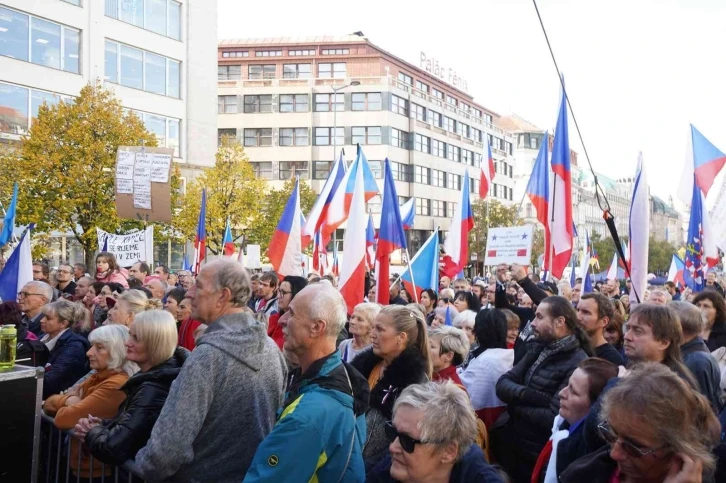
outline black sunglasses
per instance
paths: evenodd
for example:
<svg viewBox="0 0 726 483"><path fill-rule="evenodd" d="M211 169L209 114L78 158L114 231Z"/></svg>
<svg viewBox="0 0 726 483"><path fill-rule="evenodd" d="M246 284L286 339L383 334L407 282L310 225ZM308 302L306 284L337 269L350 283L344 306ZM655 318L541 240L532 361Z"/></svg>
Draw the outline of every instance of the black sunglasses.
<svg viewBox="0 0 726 483"><path fill-rule="evenodd" d="M441 442L417 440L406 434L398 431L393 425L392 420L385 423L385 434L392 443L397 437L403 450L409 454L414 452L416 444L439 444Z"/></svg>
<svg viewBox="0 0 726 483"><path fill-rule="evenodd" d="M449 298L445 297L446 298L442 298L439 300L444 301L442 302L449 304L447 303L453 302L453 300Z"/></svg>
<svg viewBox="0 0 726 483"><path fill-rule="evenodd" d="M619 443L624 452L625 452L630 456L634 458L640 458L654 453L665 448L666 447L661 447L650 449L642 449L633 444L623 440L612 429L606 421L598 425L598 431L602 438L611 446Z"/></svg>

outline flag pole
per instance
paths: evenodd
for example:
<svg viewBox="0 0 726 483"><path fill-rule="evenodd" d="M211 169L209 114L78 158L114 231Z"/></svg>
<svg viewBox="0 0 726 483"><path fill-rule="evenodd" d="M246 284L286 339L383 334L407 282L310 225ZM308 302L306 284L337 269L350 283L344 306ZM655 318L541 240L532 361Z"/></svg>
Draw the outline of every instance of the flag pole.
<svg viewBox="0 0 726 483"><path fill-rule="evenodd" d="M411 278L411 282L414 288L414 295L415 303L419 304L418 295L415 290L416 285L415 282L414 275L412 269L411 258L409 252L408 247L406 247L405 250L407 258L407 262L409 271ZM399 278L400 280L400 275Z"/></svg>

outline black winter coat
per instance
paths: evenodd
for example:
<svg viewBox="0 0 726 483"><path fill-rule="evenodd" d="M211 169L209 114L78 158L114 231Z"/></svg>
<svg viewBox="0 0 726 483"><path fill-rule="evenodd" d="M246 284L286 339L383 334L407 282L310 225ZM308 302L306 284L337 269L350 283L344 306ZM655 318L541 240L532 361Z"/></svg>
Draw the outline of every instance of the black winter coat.
<svg viewBox="0 0 726 483"><path fill-rule="evenodd" d="M508 405L507 410L509 418L505 426L495 429L506 441L504 450L510 450L518 455L518 459L533 466L539 454L550 436L555 417L559 411L559 392L568 384L569 378L580 362L589 356L577 342L573 345L552 354L540 364L532 375L529 383L525 385L525 378L529 369L536 361L545 346L540 343L530 343L530 349L521 361L499 379L496 386L497 396Z"/></svg>
<svg viewBox="0 0 726 483"><path fill-rule="evenodd" d="M90 347L89 341L74 333L72 329L68 329L61 335L53 348L49 353L43 383L43 399L47 399L51 395L57 394L69 388L89 371L87 363L86 354Z"/></svg>
<svg viewBox="0 0 726 483"><path fill-rule="evenodd" d="M104 421L104 425L96 426L87 433L85 443L94 457L107 464L120 465L126 461L135 457L136 453L145 446L167 397L172 383L178 375L190 352L179 346L172 357L163 363L152 368L148 371L136 373L120 388L128 395L115 419Z"/></svg>

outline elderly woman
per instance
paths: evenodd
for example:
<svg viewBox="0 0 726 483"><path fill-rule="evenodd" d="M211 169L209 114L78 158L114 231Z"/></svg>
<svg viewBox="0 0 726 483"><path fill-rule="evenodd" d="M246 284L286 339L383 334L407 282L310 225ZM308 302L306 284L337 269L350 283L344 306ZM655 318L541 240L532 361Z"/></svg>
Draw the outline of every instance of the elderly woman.
<svg viewBox="0 0 726 483"><path fill-rule="evenodd" d="M429 347L432 364L433 373L432 380L436 381L451 380L463 389L465 389L457 373L457 367L463 363L469 352L469 341L464 331L455 327L447 326L443 326L434 329L429 332Z"/></svg>
<svg viewBox="0 0 726 483"><path fill-rule="evenodd" d="M657 363L646 363L635 366L630 374L622 379L604 395L604 401L599 416L600 423L598 429L602 438L609 444L571 463L558 478L561 483L587 482L600 483L635 481L662 482L696 482L709 481L717 462L710 451L719 443L721 428L708 400L701 394L691 389L685 381L665 365Z"/></svg>
<svg viewBox="0 0 726 483"><path fill-rule="evenodd" d="M130 337L126 343L127 358L138 365L141 370L128 379L121 389L126 395L126 399L114 419L102 421L96 414L79 421L75 428L75 435L84 442L93 456L105 463L119 465L132 458L146 443L168 395L171 384L176 379L189 352L181 348L177 349L177 336L176 321L168 312L155 310L139 313L130 329Z"/></svg>
<svg viewBox="0 0 726 483"><path fill-rule="evenodd" d="M439 298L437 304L438 307L445 307L449 305L453 307L455 299L455 294L453 289L449 288L446 288L439 291Z"/></svg>
<svg viewBox="0 0 726 483"><path fill-rule="evenodd" d="M618 376L618 367L604 359L596 358L589 358L582 361L570 377L567 385L560 392L560 405L559 414L555 419L552 431L552 436L540 454L534 469L532 481L538 481L546 483L558 483L558 477L570 463L585 455L587 451L583 430L585 417L589 414L590 408L603 391L608 381Z"/></svg>
<svg viewBox="0 0 726 483"><path fill-rule="evenodd" d="M128 283L125 275L117 262L114 254L109 252L101 252L96 257L96 272L95 279L100 282L107 283L112 282L117 283L126 288L128 288Z"/></svg>
<svg viewBox="0 0 726 483"><path fill-rule="evenodd" d="M366 441L363 452L364 461L368 470L384 456L387 445L384 428L386 421L390 420L394 403L404 389L410 385L425 382L430 379L432 372L426 323L420 313L401 306L390 305L381 309L375 321L371 336L372 348L360 353L351 364L368 380L371 390L369 408L366 414Z"/></svg>
<svg viewBox="0 0 726 483"><path fill-rule="evenodd" d="M376 318L381 309L380 305L373 303L362 303L355 306L353 313L350 320L348 332L353 338L342 341L339 346L341 357L345 362L351 362L360 353L370 347L371 343L371 331Z"/></svg>
<svg viewBox="0 0 726 483"><path fill-rule="evenodd" d="M107 324L119 324L127 327L131 327L135 320L135 316L144 311L161 309L162 305L159 300L147 298L146 294L140 290L133 289L123 292L117 299L109 298L106 301L110 308L108 314Z"/></svg>
<svg viewBox="0 0 726 483"><path fill-rule="evenodd" d="M81 418L93 414L101 418L112 418L117 412L119 407L126 397L121 388L138 369L137 365L127 360L125 344L129 337L129 329L120 325L109 325L94 330L89 336L89 341L92 345L87 354L91 368L96 372L81 383L65 393L51 396L45 401L43 408L46 413L55 417L55 426L62 430L72 429ZM78 464L79 443L71 438L70 465L76 475L80 473L81 478L90 478L90 459L82 458L80 468ZM97 477L102 473L100 465L96 465L92 476ZM109 469L105 475L111 474Z"/></svg>
<svg viewBox="0 0 726 483"><path fill-rule="evenodd" d="M70 387L87 372L85 352L89 349L89 343L85 338L73 332L72 327L83 320L87 314L85 308L80 304L61 299L43 307L42 312L45 316L41 321L41 330L45 334L40 340L48 350L48 359L46 364L43 385L43 398L56 394Z"/></svg>
<svg viewBox="0 0 726 483"><path fill-rule="evenodd" d="M475 322L477 313L471 310L466 310L459 313L453 320L453 326L462 330L466 334L469 344L472 348L476 345L476 341L474 331Z"/></svg>
<svg viewBox="0 0 726 483"><path fill-rule="evenodd" d="M431 383L408 386L394 404L392 421L386 423L386 434L390 442L388 455L375 466L368 476L367 483L437 481L459 483L477 482L490 483L502 483L502 479L494 469L486 463L483 452L475 442L477 435L477 422L466 394L451 382Z"/></svg>
<svg viewBox="0 0 726 483"><path fill-rule="evenodd" d="M448 305L450 306L437 307L434 311L435 316L430 326L432 328L436 328L441 326L446 325L447 311L452 325L454 321L459 314L459 313L455 307Z"/></svg>
<svg viewBox="0 0 726 483"><path fill-rule="evenodd" d="M307 284L307 280L303 277L297 276L286 276L280 284L277 290L277 297L278 311L270 315L268 320L267 333L276 343L281 350L284 343L284 336L282 327L278 322L281 316L287 311L292 300Z"/></svg>
<svg viewBox="0 0 726 483"><path fill-rule="evenodd" d="M706 318L706 327L701 335L710 351L714 351L720 347L726 346L726 304L723 297L717 292L713 290L704 290L696 295L693 300L693 304L697 306L702 312Z"/></svg>
<svg viewBox="0 0 726 483"><path fill-rule="evenodd" d="M190 351L194 350L196 346L196 339L205 331L207 326L200 321L191 317L192 313L192 299L195 294L196 289L193 285L186 293L184 300L180 303L177 315L178 337L178 345Z"/></svg>
<svg viewBox="0 0 726 483"><path fill-rule="evenodd" d="M496 383L501 376L513 367L514 353L512 349L507 349L507 319L503 312L497 309L488 309L477 313L474 331L479 347L472 353L473 357L464 371L460 372L460 379L470 395L472 404L478 416L485 424L490 429L499 416L506 408L506 404L499 399L496 394Z"/></svg>

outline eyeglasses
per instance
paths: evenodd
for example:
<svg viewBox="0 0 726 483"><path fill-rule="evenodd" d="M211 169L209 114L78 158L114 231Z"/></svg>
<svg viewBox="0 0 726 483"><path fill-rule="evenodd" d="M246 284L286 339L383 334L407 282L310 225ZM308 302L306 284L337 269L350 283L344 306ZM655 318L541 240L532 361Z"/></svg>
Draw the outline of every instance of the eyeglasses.
<svg viewBox="0 0 726 483"><path fill-rule="evenodd" d="M277 292L280 296L284 296L293 293L290 291L285 291L281 289L278 289Z"/></svg>
<svg viewBox="0 0 726 483"><path fill-rule="evenodd" d="M41 296L44 294L26 292L22 291L17 293L18 298L24 298L33 295Z"/></svg>
<svg viewBox="0 0 726 483"><path fill-rule="evenodd" d="M440 441L429 441L417 440L406 434L398 431L393 425L392 420L385 423L385 434L392 443L397 437L403 450L408 453L414 453L416 444L440 444Z"/></svg>
<svg viewBox="0 0 726 483"><path fill-rule="evenodd" d="M443 302L449 304L447 303L453 302L453 300L449 298L445 298L447 297L439 299L443 301Z"/></svg>
<svg viewBox="0 0 726 483"><path fill-rule="evenodd" d="M665 448L665 446L651 449L642 449L635 445L626 441L621 440L619 436L610 427L607 421L605 421L598 425L599 434L608 444L613 445L619 443L623 451L633 458L639 458L656 452Z"/></svg>

